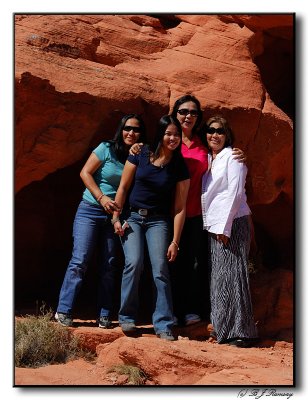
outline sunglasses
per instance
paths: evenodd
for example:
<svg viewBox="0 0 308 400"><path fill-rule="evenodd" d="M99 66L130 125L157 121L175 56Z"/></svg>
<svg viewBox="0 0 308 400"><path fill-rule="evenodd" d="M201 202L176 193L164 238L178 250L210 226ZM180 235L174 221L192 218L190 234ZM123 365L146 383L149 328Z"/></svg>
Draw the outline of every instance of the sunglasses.
<svg viewBox="0 0 308 400"><path fill-rule="evenodd" d="M186 116L189 114L193 117L197 117L199 114L198 110L191 110L184 108L183 109L179 109L177 112L181 115Z"/></svg>
<svg viewBox="0 0 308 400"><path fill-rule="evenodd" d="M141 128L139 127L128 126L124 126L123 129L126 132L130 132L132 129L134 133L139 133L141 132Z"/></svg>
<svg viewBox="0 0 308 400"><path fill-rule="evenodd" d="M209 127L207 130L208 135L209 134L213 134L216 133L220 135L226 134L225 133L225 132L224 128L220 127L220 128Z"/></svg>

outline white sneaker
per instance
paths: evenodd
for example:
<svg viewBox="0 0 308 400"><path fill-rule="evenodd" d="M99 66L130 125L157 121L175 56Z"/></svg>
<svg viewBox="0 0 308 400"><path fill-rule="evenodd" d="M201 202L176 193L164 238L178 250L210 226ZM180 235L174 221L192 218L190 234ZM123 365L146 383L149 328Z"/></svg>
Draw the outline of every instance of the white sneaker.
<svg viewBox="0 0 308 400"><path fill-rule="evenodd" d="M199 315L195 314L187 314L185 317L185 325L187 326L192 325L201 321L201 319Z"/></svg>

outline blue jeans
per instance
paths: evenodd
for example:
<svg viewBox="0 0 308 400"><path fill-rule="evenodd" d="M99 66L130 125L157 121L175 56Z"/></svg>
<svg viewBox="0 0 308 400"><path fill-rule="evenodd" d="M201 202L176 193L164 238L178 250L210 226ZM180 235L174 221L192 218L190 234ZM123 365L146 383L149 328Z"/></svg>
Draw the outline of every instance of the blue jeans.
<svg viewBox="0 0 308 400"><path fill-rule="evenodd" d="M116 275L116 255L120 245L119 239L114 233L114 229L110 222L110 218L102 208L101 206L92 204L86 201L82 200L79 205L76 214L73 227L73 238L74 242L72 256L66 272L60 293L57 311L62 313L71 314L74 306L75 300L79 292L90 261L95 249L98 249L99 281L99 287L98 291L99 295L98 306L100 316L109 316L113 303L113 298Z"/></svg>
<svg viewBox="0 0 308 400"><path fill-rule="evenodd" d="M163 332L170 332L173 324L173 316L171 290L168 267L167 256L167 251L170 237L169 228L169 217L155 215L144 217L133 211L128 219L129 226L121 240L125 256L125 265L122 277L121 296L121 304L119 314L119 323L134 322L136 321L139 304L139 298L138 293L140 277L143 269L145 242L147 243L149 256L152 268L153 278L156 290L156 300L155 309L152 318L154 329L157 334Z"/></svg>

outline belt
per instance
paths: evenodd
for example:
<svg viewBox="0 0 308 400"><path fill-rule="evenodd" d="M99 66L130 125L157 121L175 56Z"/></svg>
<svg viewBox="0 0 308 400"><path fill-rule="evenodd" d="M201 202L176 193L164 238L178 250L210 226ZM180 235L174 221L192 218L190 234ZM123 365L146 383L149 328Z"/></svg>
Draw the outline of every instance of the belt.
<svg viewBox="0 0 308 400"><path fill-rule="evenodd" d="M164 215L164 213L160 211L151 209L147 209L134 207L131 207L130 210L137 213L141 216L157 215Z"/></svg>

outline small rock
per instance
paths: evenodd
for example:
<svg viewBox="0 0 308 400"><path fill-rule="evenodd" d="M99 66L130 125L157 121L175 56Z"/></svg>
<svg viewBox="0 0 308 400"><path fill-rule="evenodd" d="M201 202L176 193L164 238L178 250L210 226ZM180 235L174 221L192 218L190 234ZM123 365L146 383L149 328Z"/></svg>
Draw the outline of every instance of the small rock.
<svg viewBox="0 0 308 400"><path fill-rule="evenodd" d="M188 337L178 336L178 340L189 340L189 338Z"/></svg>

